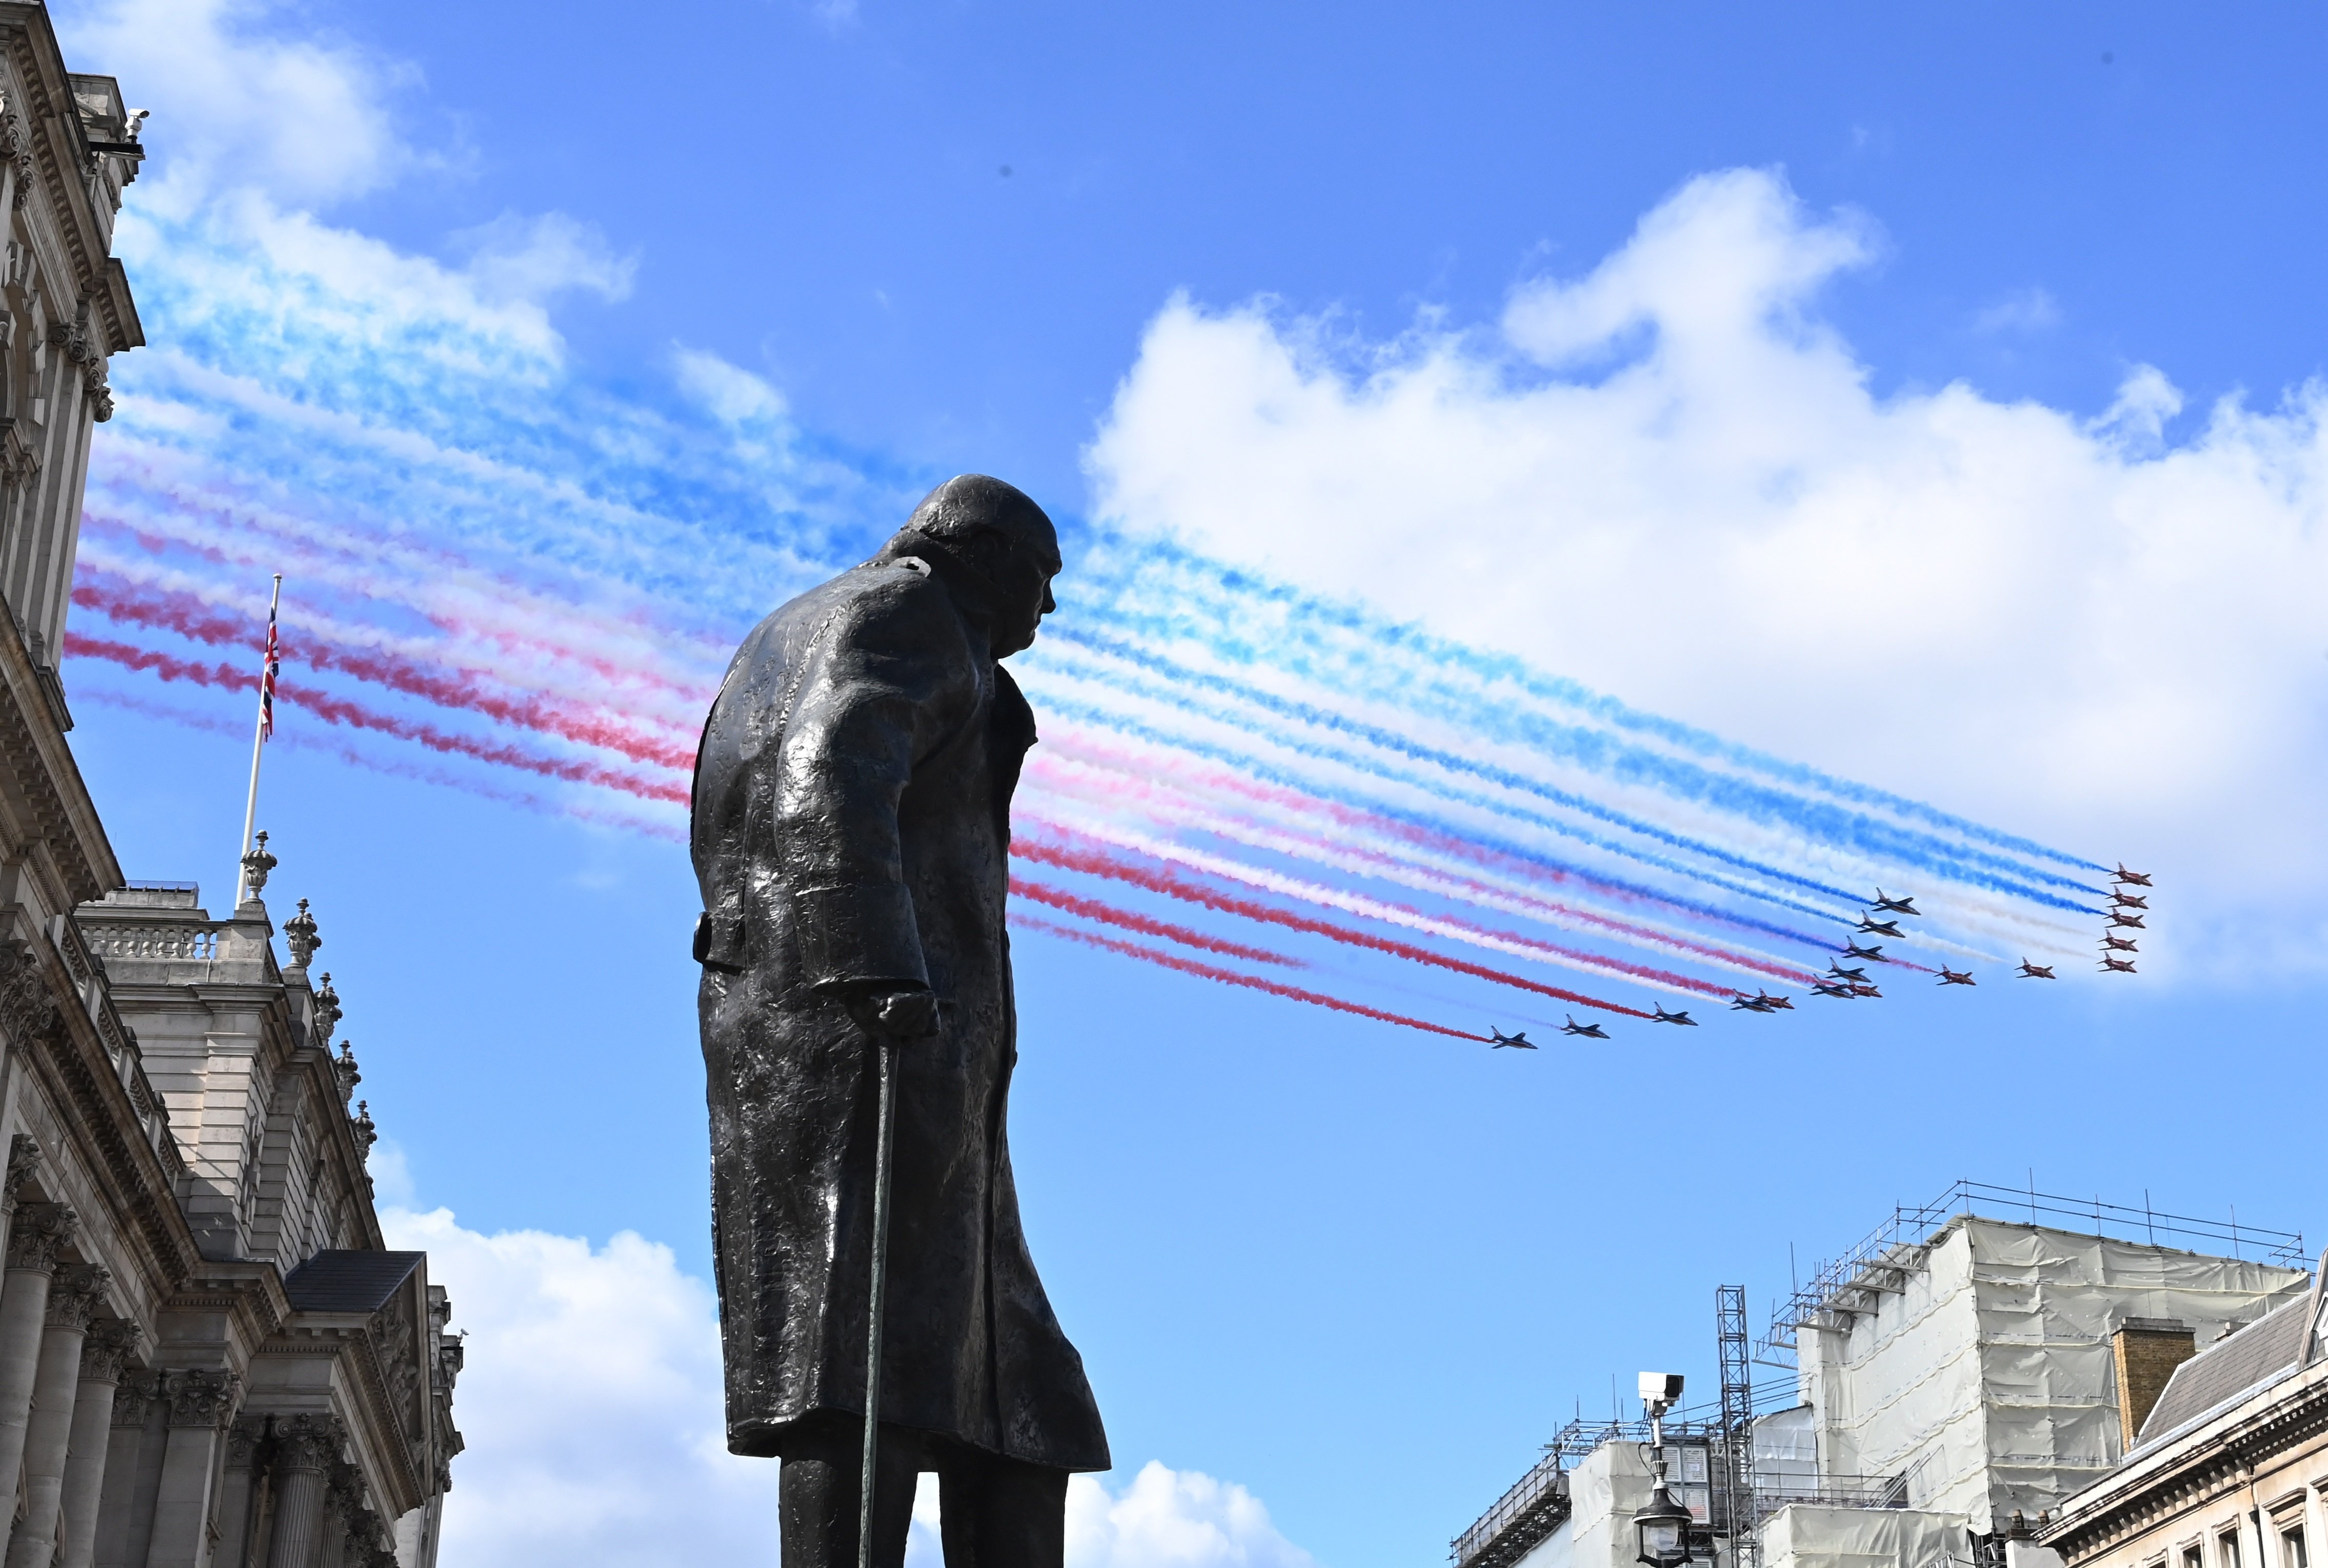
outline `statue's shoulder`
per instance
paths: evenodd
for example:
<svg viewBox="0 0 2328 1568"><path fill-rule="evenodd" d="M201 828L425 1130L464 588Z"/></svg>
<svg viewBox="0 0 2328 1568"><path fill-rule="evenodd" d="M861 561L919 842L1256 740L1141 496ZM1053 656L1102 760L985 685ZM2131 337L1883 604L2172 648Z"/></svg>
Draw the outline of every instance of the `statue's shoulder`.
<svg viewBox="0 0 2328 1568"><path fill-rule="evenodd" d="M773 612L746 638L736 659L737 668L789 664L820 644L873 643L900 653L914 649L943 653L963 640L962 623L950 596L924 563L910 559L901 562L868 562L808 589Z"/></svg>

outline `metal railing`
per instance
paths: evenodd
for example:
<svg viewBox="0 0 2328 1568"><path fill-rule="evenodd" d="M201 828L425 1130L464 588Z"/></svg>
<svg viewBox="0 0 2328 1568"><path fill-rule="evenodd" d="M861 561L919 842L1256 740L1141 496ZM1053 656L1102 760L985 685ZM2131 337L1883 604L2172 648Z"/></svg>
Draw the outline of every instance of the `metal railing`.
<svg viewBox="0 0 2328 1568"><path fill-rule="evenodd" d="M1934 1201L1920 1206L1896 1206L1890 1217L1847 1251L1823 1264L1773 1310L1771 1323L1758 1346L1765 1359L1782 1366L1796 1348L1795 1329L1819 1319L1845 1294L1883 1288L1873 1282L1886 1275L1897 1277L1922 1267L1922 1249L1938 1231L1961 1214L2192 1249L2229 1247L2231 1255L2300 1269L2309 1265L2303 1235L2240 1223L2234 1208L2224 1221L2166 1213L2145 1203L2137 1207L1991 1184L1958 1179Z"/></svg>

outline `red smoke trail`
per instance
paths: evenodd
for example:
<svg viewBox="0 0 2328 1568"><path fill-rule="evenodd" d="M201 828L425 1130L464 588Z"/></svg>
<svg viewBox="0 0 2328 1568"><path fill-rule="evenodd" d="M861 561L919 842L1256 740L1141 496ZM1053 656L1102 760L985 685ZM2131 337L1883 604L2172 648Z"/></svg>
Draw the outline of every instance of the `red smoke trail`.
<svg viewBox="0 0 2328 1568"><path fill-rule="evenodd" d="M1109 853L1069 849L1033 840L1014 840L1011 854L1039 863L1108 878L1226 913L1319 935L1354 946L1367 948L1583 1006L1640 1019L1652 1017L1648 1012L1445 955L1419 946L1225 893L1172 874L1135 866ZM1700 988L1725 997L1738 993L1694 982Z"/></svg>
<svg viewBox="0 0 2328 1568"><path fill-rule="evenodd" d="M1222 969L1140 944L1069 927L1032 915L1012 915L1013 924L1149 962L1168 969L1441 1036L1484 1043L1487 1038L1263 978Z"/></svg>
<svg viewBox="0 0 2328 1568"><path fill-rule="evenodd" d="M1709 943L1682 933L1659 930L1526 891L1492 886L1461 873L1418 864L1382 850L1250 816L1243 818L1262 831L1311 844L1330 856L1360 860L1395 870L1420 872L1437 883L1454 887L1469 903L1518 903L1529 907L1516 912L1556 923L1563 919L1613 934L1629 943L1661 948L1802 984L1811 977L1800 965ZM1274 786L1257 786L1225 775L1206 780L1225 786L1225 790L1309 815L1328 814L1340 826L1353 826L1413 842L1439 838L1461 859L1477 862L1496 852L1427 830L1399 831L1403 825ZM1141 765L1125 757L1092 756L1089 746L1081 758L1072 742L1060 748L1071 754L1065 766L1084 765L1123 779L1100 786L1108 795L1146 797L1161 790L1207 812L1224 809L1204 800L1188 783L1159 782L1157 774L1180 772L1169 763ZM1029 774L1037 778L1060 778L1060 762L1030 761Z"/></svg>
<svg viewBox="0 0 2328 1568"><path fill-rule="evenodd" d="M489 779L370 756L343 742L279 729L275 742L298 750L329 756L347 765L388 776L455 790L542 814L599 823L674 842L686 842L686 831L676 824L646 821L634 816L601 812L571 803L554 804L531 793L501 787ZM249 725L121 693L90 689L75 693L74 701L108 707L203 731L248 739Z"/></svg>
<svg viewBox="0 0 2328 1568"><path fill-rule="evenodd" d="M1226 956L1295 968L1309 968L1303 961L1265 949L1247 946L1174 924L1159 920L1013 875L1009 881L1010 893L1091 920L1112 925Z"/></svg>
<svg viewBox="0 0 2328 1568"><path fill-rule="evenodd" d="M394 716L304 686L284 681L277 689L286 703L335 724L371 730L410 740L442 753L465 756L482 762L517 768L551 777L616 790L643 799L688 804L690 792L684 784L658 782L629 772L583 761L549 757L510 745L490 743ZM134 670L149 671L167 681L187 680L200 685L242 690L257 689L257 676L222 665L204 665L128 644L68 632L64 650L70 655L104 659Z"/></svg>
<svg viewBox="0 0 2328 1568"><path fill-rule="evenodd" d="M686 771L693 766L692 746L641 736L628 726L600 716L582 717L565 704L538 696L518 701L483 690L474 677L384 652L358 649L296 633L286 643L286 655L316 670L343 672L447 708L474 711L499 721L614 751L635 760ZM164 629L212 646L240 647L250 643L250 627L239 619L221 614L194 595L177 591L136 588L102 571L85 570L75 584L73 602L117 622Z"/></svg>

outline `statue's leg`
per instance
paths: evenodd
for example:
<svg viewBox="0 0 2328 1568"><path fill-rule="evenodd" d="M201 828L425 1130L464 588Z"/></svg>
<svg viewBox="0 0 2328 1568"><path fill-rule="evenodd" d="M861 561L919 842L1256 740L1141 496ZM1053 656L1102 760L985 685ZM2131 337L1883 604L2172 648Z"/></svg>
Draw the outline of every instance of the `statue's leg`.
<svg viewBox="0 0 2328 1568"><path fill-rule="evenodd" d="M857 1418L813 1418L785 1432L778 1482L782 1568L857 1568L862 1429ZM902 1568L923 1448L919 1432L883 1426L876 1491L872 1562L876 1568Z"/></svg>
<svg viewBox="0 0 2328 1568"><path fill-rule="evenodd" d="M957 1449L938 1457L943 1542L946 1568L1063 1568L1065 1501L1069 1471Z"/></svg>

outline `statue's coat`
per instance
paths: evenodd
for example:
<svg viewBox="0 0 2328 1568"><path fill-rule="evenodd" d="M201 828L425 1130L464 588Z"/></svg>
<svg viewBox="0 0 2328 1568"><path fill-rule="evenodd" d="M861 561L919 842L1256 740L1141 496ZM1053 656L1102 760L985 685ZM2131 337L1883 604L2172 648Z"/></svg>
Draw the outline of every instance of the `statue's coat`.
<svg viewBox="0 0 2328 1568"><path fill-rule="evenodd" d="M1005 917L1009 803L1035 728L1030 709L943 579L911 560L867 564L798 597L762 622L738 651L704 729L693 793L693 854L707 910L697 938L713 1160L714 1241L726 1364L729 1448L739 1454L776 1453L785 1427L817 1412L863 1413L878 1065L874 1048L838 1000L839 993L928 987L941 1001L941 1035L896 1047L898 1084L880 1418L1033 1463L1081 1471L1109 1468L1108 1446L1079 1356L1059 1329L1024 1243L1007 1146L1006 1110L1017 1028Z"/></svg>

